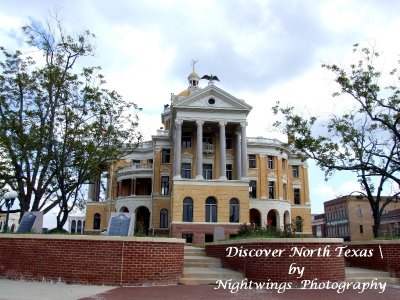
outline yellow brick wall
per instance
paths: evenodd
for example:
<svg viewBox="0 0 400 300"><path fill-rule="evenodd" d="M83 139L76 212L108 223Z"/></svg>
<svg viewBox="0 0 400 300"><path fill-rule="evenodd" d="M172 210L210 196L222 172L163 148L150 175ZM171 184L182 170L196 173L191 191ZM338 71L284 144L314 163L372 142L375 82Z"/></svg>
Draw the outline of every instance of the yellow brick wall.
<svg viewBox="0 0 400 300"><path fill-rule="evenodd" d="M171 208L171 200L168 198L153 198L152 205L152 223L154 228L159 228L160 226L160 213L161 209L167 209L168 213L168 224L170 224L171 220L172 213Z"/></svg>
<svg viewBox="0 0 400 300"><path fill-rule="evenodd" d="M205 202L207 198L211 196L216 198L218 207L217 210L217 214L218 222L229 222L229 201L233 198L238 199L240 204L240 219L238 223L249 222L249 204L248 189L247 187L233 186L217 186L195 185L191 185L188 181L188 184L183 186L181 185L175 185L173 193L173 221L180 222L182 221L183 204L183 199L190 196L193 200L193 222L205 222Z"/></svg>
<svg viewBox="0 0 400 300"><path fill-rule="evenodd" d="M90 232L97 231L99 232L104 229L107 228L108 224L110 210L110 206L109 203L104 202L95 203L97 202L89 202L91 203L87 203L86 209L85 226L85 232ZM100 230L93 230L93 226L94 216L97 213L99 213L101 217L101 221ZM114 212L114 205L111 205L112 212Z"/></svg>
<svg viewBox="0 0 400 300"><path fill-rule="evenodd" d="M311 209L309 208L304 208L293 206L291 208L291 217L292 225L295 225L295 221L297 216L300 216L303 220L303 232L306 233L310 233L312 232L311 223Z"/></svg>

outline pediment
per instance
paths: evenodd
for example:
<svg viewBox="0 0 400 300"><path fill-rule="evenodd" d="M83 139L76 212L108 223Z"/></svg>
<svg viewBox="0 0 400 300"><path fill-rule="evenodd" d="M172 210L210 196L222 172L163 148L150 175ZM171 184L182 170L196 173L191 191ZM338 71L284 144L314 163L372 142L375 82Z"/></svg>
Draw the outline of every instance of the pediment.
<svg viewBox="0 0 400 300"><path fill-rule="evenodd" d="M173 104L174 107L178 109L180 108L185 109L192 109L219 110L236 110L245 111L249 112L252 108L251 106L246 103L242 100L235 97L214 85L210 85L203 89L195 92L187 97L183 97Z"/></svg>

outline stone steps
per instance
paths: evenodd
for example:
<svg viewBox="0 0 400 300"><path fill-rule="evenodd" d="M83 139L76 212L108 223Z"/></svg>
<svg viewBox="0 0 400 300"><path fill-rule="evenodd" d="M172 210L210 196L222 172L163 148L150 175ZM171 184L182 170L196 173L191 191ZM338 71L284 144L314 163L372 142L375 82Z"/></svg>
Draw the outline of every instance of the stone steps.
<svg viewBox="0 0 400 300"><path fill-rule="evenodd" d="M184 268L182 276L179 282L180 284L189 285L214 284L219 280L225 280L240 281L244 278L242 274L229 269L222 268L221 266L220 259L206 256L204 248L198 248L189 246L185 246L184 257Z"/></svg>
<svg viewBox="0 0 400 300"><path fill-rule="evenodd" d="M384 282L392 284L400 284L400 278L395 278L390 276L389 272L382 271L369 269L350 267L346 267L345 270L346 281L351 282L369 282L374 279L378 281L379 282Z"/></svg>
<svg viewBox="0 0 400 300"><path fill-rule="evenodd" d="M227 280L231 279L233 281L241 281L243 278L242 274L228 269L222 268L195 267L185 267L183 272L183 276L180 281L181 284L190 285L211 284L215 284L219 280Z"/></svg>

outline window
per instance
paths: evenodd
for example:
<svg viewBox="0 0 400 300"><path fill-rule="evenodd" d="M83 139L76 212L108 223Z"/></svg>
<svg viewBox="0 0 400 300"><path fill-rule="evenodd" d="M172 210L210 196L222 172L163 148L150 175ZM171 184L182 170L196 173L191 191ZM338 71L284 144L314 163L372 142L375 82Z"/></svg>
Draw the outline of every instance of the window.
<svg viewBox="0 0 400 300"><path fill-rule="evenodd" d="M191 233L184 233L186 234L182 234L182 239L185 239L186 241L186 243L192 243L193 238L193 234Z"/></svg>
<svg viewBox="0 0 400 300"><path fill-rule="evenodd" d="M274 163L274 157L272 156L268 156L268 169L273 169L275 168Z"/></svg>
<svg viewBox="0 0 400 300"><path fill-rule="evenodd" d="M236 199L234 198L230 200L230 222L233 223L238 223L239 221L239 211L240 213L239 206L239 201Z"/></svg>
<svg viewBox="0 0 400 300"><path fill-rule="evenodd" d="M160 214L160 228L167 228L168 226L168 213L167 209L161 209Z"/></svg>
<svg viewBox="0 0 400 300"><path fill-rule="evenodd" d="M213 144L213 142L212 135L208 133L205 133L203 136L203 143L206 144Z"/></svg>
<svg viewBox="0 0 400 300"><path fill-rule="evenodd" d="M285 172L286 172L286 159L282 159L282 171Z"/></svg>
<svg viewBox="0 0 400 300"><path fill-rule="evenodd" d="M363 225L359 225L360 233L363 233Z"/></svg>
<svg viewBox="0 0 400 300"><path fill-rule="evenodd" d="M211 243L215 240L212 238L214 238L213 234L205 234L204 236L205 240L205 243Z"/></svg>
<svg viewBox="0 0 400 300"><path fill-rule="evenodd" d="M299 216L297 216L295 221L296 231L297 232L302 232L302 228L303 222L302 218Z"/></svg>
<svg viewBox="0 0 400 300"><path fill-rule="evenodd" d="M76 231L77 233L81 233L82 229L82 221L80 220L77 221L77 226Z"/></svg>
<svg viewBox="0 0 400 300"><path fill-rule="evenodd" d="M269 199L275 199L275 182L273 181L269 181L268 185L269 191Z"/></svg>
<svg viewBox="0 0 400 300"><path fill-rule="evenodd" d="M94 214L93 225L93 229L95 230L99 230L101 225L101 215L99 213L95 213L97 214Z"/></svg>
<svg viewBox="0 0 400 300"><path fill-rule="evenodd" d="M162 149L162 163L170 163L170 149Z"/></svg>
<svg viewBox="0 0 400 300"><path fill-rule="evenodd" d="M212 164L203 164L203 178L207 180L209 180L213 179L212 168Z"/></svg>
<svg viewBox="0 0 400 300"><path fill-rule="evenodd" d="M226 167L226 174L227 180L231 180L233 179L232 170L232 164L227 164Z"/></svg>
<svg viewBox="0 0 400 300"><path fill-rule="evenodd" d="M190 148L192 147L191 138L191 133L183 133L182 136L182 148Z"/></svg>
<svg viewBox="0 0 400 300"><path fill-rule="evenodd" d="M362 210L360 207L357 211L357 215L360 217L362 217Z"/></svg>
<svg viewBox="0 0 400 300"><path fill-rule="evenodd" d="M183 200L183 222L193 222L193 200L190 198L188 197Z"/></svg>
<svg viewBox="0 0 400 300"><path fill-rule="evenodd" d="M76 221L74 220L72 220L71 225L71 233L75 233L76 231Z"/></svg>
<svg viewBox="0 0 400 300"><path fill-rule="evenodd" d="M296 178L300 177L299 176L299 166L297 165L293 165L292 168L292 176Z"/></svg>
<svg viewBox="0 0 400 300"><path fill-rule="evenodd" d="M206 216L205 221L208 222L217 222L217 201L213 198L210 197L206 199L206 203L205 207L206 211Z"/></svg>
<svg viewBox="0 0 400 300"><path fill-rule="evenodd" d="M226 149L233 149L232 144L233 144L232 141L233 141L232 134L226 134Z"/></svg>
<svg viewBox="0 0 400 300"><path fill-rule="evenodd" d="M294 204L301 204L300 189L296 188L294 190Z"/></svg>
<svg viewBox="0 0 400 300"><path fill-rule="evenodd" d="M250 154L249 156L248 154L249 164L249 168L256 168L256 155Z"/></svg>
<svg viewBox="0 0 400 300"><path fill-rule="evenodd" d="M287 194L287 184L285 183L283 183L283 199L286 200L288 199Z"/></svg>
<svg viewBox="0 0 400 300"><path fill-rule="evenodd" d="M191 163L182 163L181 166L181 177L184 178L190 179L191 177Z"/></svg>
<svg viewBox="0 0 400 300"><path fill-rule="evenodd" d="M253 198L253 199L257 198L257 192L256 194L257 186L257 182L255 181L250 181L249 184L249 198Z"/></svg>
<svg viewBox="0 0 400 300"><path fill-rule="evenodd" d="M162 176L161 179L161 195L169 195L169 176Z"/></svg>

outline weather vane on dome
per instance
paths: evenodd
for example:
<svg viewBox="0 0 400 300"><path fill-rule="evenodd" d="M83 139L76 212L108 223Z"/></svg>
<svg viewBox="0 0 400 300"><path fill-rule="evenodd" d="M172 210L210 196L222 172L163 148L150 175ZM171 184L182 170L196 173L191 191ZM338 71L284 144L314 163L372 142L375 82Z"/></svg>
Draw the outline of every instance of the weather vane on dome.
<svg viewBox="0 0 400 300"><path fill-rule="evenodd" d="M196 59L197 60L193 59L192 59L191 63L192 67L192 71L195 72L195 64L197 64L198 60Z"/></svg>

